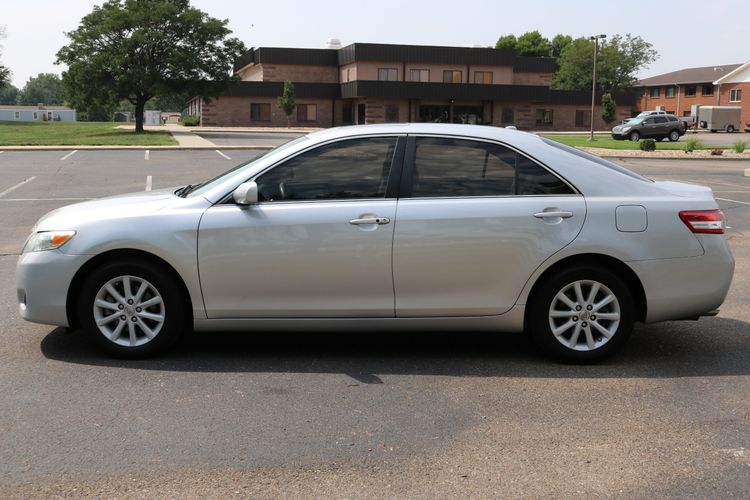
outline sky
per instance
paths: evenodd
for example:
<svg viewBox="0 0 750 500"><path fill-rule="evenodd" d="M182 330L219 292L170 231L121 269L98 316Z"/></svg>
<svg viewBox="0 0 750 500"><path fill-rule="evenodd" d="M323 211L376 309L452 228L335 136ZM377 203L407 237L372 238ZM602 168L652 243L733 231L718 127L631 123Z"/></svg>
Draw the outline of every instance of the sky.
<svg viewBox="0 0 750 500"><path fill-rule="evenodd" d="M494 0L437 0L419 1L397 0L360 1L303 0L267 1L237 0L192 0L192 4L216 18L229 19L229 27L247 46L324 47L328 38L339 38L344 45L354 42L463 46L493 46L499 36L510 33L519 35L527 31L538 30L549 39L560 32L574 37L598 34L635 34L653 44L660 56L656 62L639 73L641 78L689 67L741 63L750 60L746 28L750 13L750 0L690 0L632 3L607 0ZM6 38L1 41L0 63L13 71L12 83L20 88L30 77L42 72L60 73L65 67L54 64L56 52L67 42L64 32L74 30L84 16L103 0L0 0L0 26L5 26Z"/></svg>

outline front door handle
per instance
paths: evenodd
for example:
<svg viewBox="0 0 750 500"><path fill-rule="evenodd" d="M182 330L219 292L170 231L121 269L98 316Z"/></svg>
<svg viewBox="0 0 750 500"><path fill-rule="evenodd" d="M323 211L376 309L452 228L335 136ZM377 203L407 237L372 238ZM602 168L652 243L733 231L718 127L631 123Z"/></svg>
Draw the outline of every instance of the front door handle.
<svg viewBox="0 0 750 500"><path fill-rule="evenodd" d="M359 218L350 220L349 223L353 225L361 225L376 224L381 225L390 223L390 218L384 217L366 217L364 218Z"/></svg>
<svg viewBox="0 0 750 500"><path fill-rule="evenodd" d="M540 218L569 218L573 216L573 213L569 211L564 211L559 210L555 211L546 211L535 213L533 217Z"/></svg>

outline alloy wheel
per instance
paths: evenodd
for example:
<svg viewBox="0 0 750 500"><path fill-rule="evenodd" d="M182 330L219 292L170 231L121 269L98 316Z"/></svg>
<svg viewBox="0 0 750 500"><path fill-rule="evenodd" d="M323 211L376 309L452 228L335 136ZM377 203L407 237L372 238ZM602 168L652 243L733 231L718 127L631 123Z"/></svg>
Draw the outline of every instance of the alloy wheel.
<svg viewBox="0 0 750 500"><path fill-rule="evenodd" d="M602 283L592 280L577 280L563 287L554 297L549 308L548 317L550 329L557 340L567 348L578 351L590 351L600 348L613 338L619 326L621 317L619 301L613 292Z"/></svg>
<svg viewBox="0 0 750 500"><path fill-rule="evenodd" d="M94 320L100 332L110 341L120 346L135 347L143 345L154 339L162 329L165 319L165 307L163 298L154 285L142 278L135 276L127 275L113 278L106 282L99 290L95 297L93 306Z"/></svg>

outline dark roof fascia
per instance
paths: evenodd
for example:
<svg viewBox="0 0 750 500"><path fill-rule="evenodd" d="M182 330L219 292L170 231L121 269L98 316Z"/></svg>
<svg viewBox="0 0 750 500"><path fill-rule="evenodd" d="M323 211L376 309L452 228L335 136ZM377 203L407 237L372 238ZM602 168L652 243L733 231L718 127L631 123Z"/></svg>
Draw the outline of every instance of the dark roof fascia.
<svg viewBox="0 0 750 500"><path fill-rule="evenodd" d="M277 97L282 95L284 82L258 82L242 81L235 84L226 89L221 95L229 97ZM300 82L294 84L296 98L338 98L341 94L341 88L339 84L335 83L316 83Z"/></svg>
<svg viewBox="0 0 750 500"><path fill-rule="evenodd" d="M234 65L234 72L250 64L279 64L302 65L313 65L338 66L337 50L333 49L286 48L274 47L259 47L250 49L237 60Z"/></svg>
<svg viewBox="0 0 750 500"><path fill-rule="evenodd" d="M519 85L463 84L388 81L357 81L341 84L341 98L372 97L402 99L444 99L481 101L485 100L506 101L524 101L553 104L585 105L591 103L591 94L587 91L577 91L553 90L544 86ZM613 96L618 105L635 105L637 101L636 94L625 92L615 92Z"/></svg>

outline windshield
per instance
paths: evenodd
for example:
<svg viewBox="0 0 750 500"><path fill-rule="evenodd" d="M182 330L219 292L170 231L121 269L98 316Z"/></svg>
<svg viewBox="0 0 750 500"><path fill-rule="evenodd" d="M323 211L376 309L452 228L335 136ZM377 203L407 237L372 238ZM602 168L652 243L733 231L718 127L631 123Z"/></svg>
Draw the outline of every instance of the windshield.
<svg viewBox="0 0 750 500"><path fill-rule="evenodd" d="M219 175L211 179L198 184L186 186L177 191L178 196L187 197L199 196L225 181L232 176L238 171L244 168L251 166L272 154L276 154L282 151L308 139L307 135L298 138L271 149L262 155L246 162L242 163Z"/></svg>

